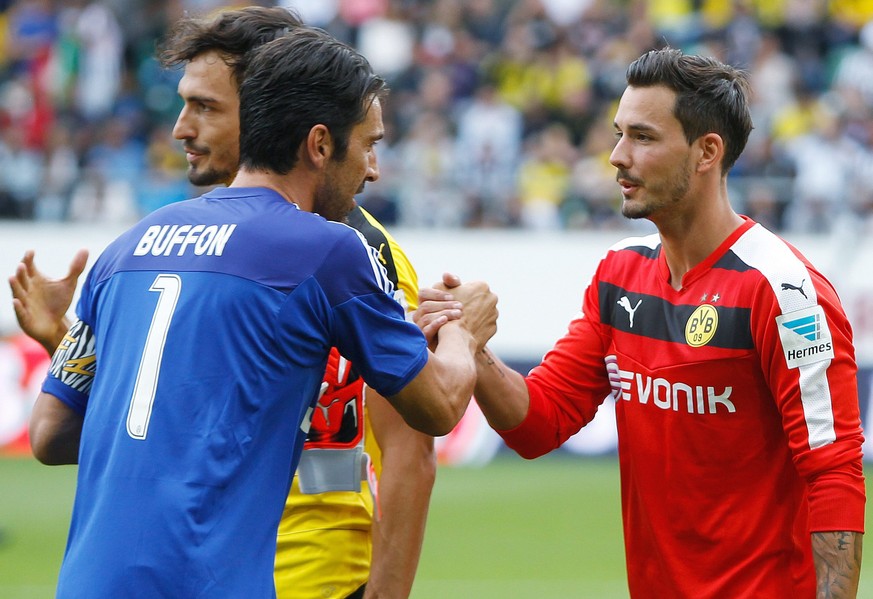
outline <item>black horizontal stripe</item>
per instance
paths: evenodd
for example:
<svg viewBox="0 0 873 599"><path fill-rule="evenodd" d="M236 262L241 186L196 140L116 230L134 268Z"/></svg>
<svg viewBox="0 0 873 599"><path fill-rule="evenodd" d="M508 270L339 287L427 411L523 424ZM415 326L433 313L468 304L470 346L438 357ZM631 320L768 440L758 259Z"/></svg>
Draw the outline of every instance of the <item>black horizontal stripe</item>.
<svg viewBox="0 0 873 599"><path fill-rule="evenodd" d="M745 272L754 269L743 261L732 251L728 251L712 266L715 268L738 272Z"/></svg>
<svg viewBox="0 0 873 599"><path fill-rule="evenodd" d="M657 246L653 248L643 245L633 245L622 248L622 251L631 251L649 259L656 259L660 252L660 243Z"/></svg>
<svg viewBox="0 0 873 599"><path fill-rule="evenodd" d="M686 344L685 333L686 324L698 305L673 304L657 296L628 291L623 288L601 281L598 286L600 298L600 318L602 322L616 329L645 338L677 343ZM729 349L746 350L754 348L750 327L750 308L745 308L725 306L714 304L719 318L715 334L705 346ZM631 309L639 303L634 313L632 328L630 322L630 313L618 303L622 297L627 297Z"/></svg>

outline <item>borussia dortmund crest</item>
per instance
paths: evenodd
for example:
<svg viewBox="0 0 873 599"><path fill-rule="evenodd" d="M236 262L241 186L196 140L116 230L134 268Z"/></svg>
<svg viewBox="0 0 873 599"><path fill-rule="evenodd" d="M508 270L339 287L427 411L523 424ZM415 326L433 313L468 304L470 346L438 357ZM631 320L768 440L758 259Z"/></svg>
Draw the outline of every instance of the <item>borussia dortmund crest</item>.
<svg viewBox="0 0 873 599"><path fill-rule="evenodd" d="M715 334L718 326L718 314L714 306L710 304L702 304L696 308L686 323L685 330L685 337L687 344L693 347L700 347L709 343Z"/></svg>

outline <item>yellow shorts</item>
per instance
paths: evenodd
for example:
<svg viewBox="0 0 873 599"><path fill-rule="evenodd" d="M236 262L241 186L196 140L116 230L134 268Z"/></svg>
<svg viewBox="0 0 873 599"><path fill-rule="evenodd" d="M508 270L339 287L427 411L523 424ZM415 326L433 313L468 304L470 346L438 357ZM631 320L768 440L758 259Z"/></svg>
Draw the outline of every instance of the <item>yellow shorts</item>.
<svg viewBox="0 0 873 599"><path fill-rule="evenodd" d="M344 599L368 581L371 558L370 537L368 531L340 529L324 529L278 535L274 577L278 599Z"/></svg>

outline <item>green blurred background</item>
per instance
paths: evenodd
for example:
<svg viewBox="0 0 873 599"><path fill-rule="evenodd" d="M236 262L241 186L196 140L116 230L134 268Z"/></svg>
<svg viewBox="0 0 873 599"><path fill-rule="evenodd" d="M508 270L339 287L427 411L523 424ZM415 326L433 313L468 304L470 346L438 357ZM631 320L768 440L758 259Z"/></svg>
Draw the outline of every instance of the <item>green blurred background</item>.
<svg viewBox="0 0 873 599"><path fill-rule="evenodd" d="M485 467L440 467L432 501L424 550L412 599L521 599L547 597L594 599L627 599L620 518L618 469L615 457L596 458L557 454L529 462L503 451ZM29 458L7 457L0 460L0 599L46 599L52 596L65 541L75 483L75 467L46 467ZM873 556L868 556L862 574L860 597L873 597Z"/></svg>

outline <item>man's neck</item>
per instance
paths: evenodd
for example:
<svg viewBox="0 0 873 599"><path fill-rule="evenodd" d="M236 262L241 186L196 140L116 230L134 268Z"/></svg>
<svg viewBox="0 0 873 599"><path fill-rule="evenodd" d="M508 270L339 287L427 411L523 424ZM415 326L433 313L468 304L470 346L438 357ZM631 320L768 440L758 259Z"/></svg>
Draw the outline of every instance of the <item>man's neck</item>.
<svg viewBox="0 0 873 599"><path fill-rule="evenodd" d="M696 210L656 223L661 239L662 247L670 272L670 283L673 288L678 290L682 288L682 280L685 274L712 254L744 221L732 208L726 197L701 210Z"/></svg>
<svg viewBox="0 0 873 599"><path fill-rule="evenodd" d="M295 177L290 173L286 175L282 175L269 171L252 170L241 168L231 183L228 187L264 187L275 191L281 195L289 202L297 205L302 210L311 212L313 207L312 200L312 194L301 177Z"/></svg>

